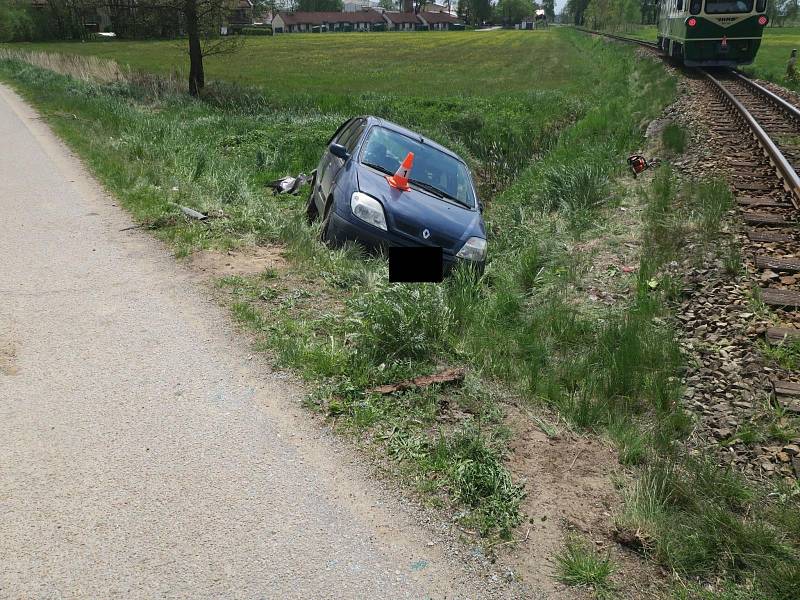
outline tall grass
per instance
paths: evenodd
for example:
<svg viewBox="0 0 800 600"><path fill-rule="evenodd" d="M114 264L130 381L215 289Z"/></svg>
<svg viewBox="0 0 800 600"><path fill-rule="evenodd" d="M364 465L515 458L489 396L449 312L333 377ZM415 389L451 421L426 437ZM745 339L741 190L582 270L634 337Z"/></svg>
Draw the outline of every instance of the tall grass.
<svg viewBox="0 0 800 600"><path fill-rule="evenodd" d="M616 568L608 556L603 557L586 541L572 533L566 541L564 550L555 556L558 570L558 576L561 581L572 586L583 586L593 588L597 596L605 596L611 592L609 577Z"/></svg>
<svg viewBox="0 0 800 600"><path fill-rule="evenodd" d="M120 68L116 62L94 56L85 56L54 53L39 51L23 51L8 47L0 47L0 61L19 61L43 69L84 81L106 83L127 81L127 70Z"/></svg>

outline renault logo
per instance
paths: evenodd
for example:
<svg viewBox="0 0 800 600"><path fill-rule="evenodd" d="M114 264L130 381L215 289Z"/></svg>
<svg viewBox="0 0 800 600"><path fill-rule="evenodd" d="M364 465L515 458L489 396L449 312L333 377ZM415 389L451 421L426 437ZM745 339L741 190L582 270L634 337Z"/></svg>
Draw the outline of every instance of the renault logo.
<svg viewBox="0 0 800 600"><path fill-rule="evenodd" d="M422 231L422 237L427 240L428 239L430 238L431 234L431 233L427 228Z"/></svg>

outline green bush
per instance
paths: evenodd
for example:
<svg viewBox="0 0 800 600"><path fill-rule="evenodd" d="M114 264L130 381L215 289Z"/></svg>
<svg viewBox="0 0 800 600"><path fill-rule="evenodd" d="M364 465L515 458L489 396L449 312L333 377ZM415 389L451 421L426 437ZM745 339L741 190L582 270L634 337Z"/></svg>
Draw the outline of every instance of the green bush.
<svg viewBox="0 0 800 600"><path fill-rule="evenodd" d="M241 31L241 35L254 36L268 36L272 35L272 27L244 27Z"/></svg>
<svg viewBox="0 0 800 600"><path fill-rule="evenodd" d="M577 163L579 164L554 165L543 171L542 178L542 183L538 198L538 204L545 210L561 210L567 212L574 212L595 209L607 199L609 183L607 168L599 164L589 163Z"/></svg>
<svg viewBox="0 0 800 600"><path fill-rule="evenodd" d="M609 577L615 570L615 566L608 556L600 556L595 548L575 534L571 534L567 537L564 550L555 556L558 572L558 577L562 582L572 586L583 586L592 587L598 595L610 590Z"/></svg>
<svg viewBox="0 0 800 600"><path fill-rule="evenodd" d="M670 123L662 130L662 142L665 148L671 152L676 154L680 154L684 151L686 143L686 132L681 126L675 123Z"/></svg>
<svg viewBox="0 0 800 600"><path fill-rule="evenodd" d="M445 349L448 332L453 320L453 312L447 304L442 286L430 284L406 285L397 284L358 296L349 303L352 338L356 352L367 357L375 364L407 360L421 361L429 359Z"/></svg>

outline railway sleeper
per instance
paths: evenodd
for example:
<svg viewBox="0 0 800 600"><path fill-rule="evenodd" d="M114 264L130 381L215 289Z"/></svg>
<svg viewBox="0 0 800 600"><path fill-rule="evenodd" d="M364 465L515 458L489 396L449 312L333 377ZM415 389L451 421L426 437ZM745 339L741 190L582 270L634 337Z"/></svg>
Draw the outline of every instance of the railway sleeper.
<svg viewBox="0 0 800 600"><path fill-rule="evenodd" d="M757 255L755 258L755 264L758 269L769 269L775 271L779 271L791 273L795 273L800 272L800 259L793 257L787 257L777 258L764 255Z"/></svg>

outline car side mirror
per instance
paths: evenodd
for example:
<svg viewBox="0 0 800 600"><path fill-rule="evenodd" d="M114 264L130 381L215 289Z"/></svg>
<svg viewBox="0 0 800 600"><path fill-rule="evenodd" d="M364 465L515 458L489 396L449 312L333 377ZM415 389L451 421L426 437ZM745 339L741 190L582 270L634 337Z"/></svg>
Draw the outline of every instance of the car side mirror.
<svg viewBox="0 0 800 600"><path fill-rule="evenodd" d="M347 160L350 155L345 147L341 145L336 143L332 143L329 147L331 154L343 160Z"/></svg>
<svg viewBox="0 0 800 600"><path fill-rule="evenodd" d="M480 212L483 212L485 207L483 201L482 202L479 198L477 201L478 208Z"/></svg>

